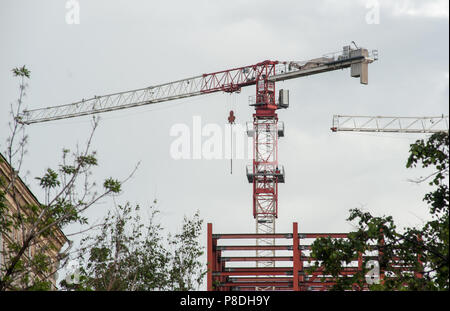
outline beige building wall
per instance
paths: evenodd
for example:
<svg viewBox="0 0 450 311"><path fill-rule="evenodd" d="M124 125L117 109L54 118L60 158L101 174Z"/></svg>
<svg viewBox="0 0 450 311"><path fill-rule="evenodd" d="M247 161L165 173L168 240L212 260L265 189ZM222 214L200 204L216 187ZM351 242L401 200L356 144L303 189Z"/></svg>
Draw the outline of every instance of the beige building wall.
<svg viewBox="0 0 450 311"><path fill-rule="evenodd" d="M32 213L30 209L23 209L24 206L40 206L40 203L30 190L23 182L20 177L16 177L15 184L15 190L16 200L12 196L10 190L6 195L6 203L9 208L9 213L17 212L18 207L16 201L22 208L26 213ZM46 250L47 255L57 264L58 253L68 240L62 231L58 228L54 233L54 238L50 240L40 240L34 241L32 245L25 254L25 259L31 258L36 252L36 250L42 249L47 245L51 244L53 249ZM13 230L9 236L0 233L0 268L1 266L0 273L1 273L8 261L8 244L13 241L21 243L23 239L23 230ZM12 174L11 167L1 153L0 155L0 176L3 180L6 186L10 183ZM55 290L56 288L56 273L50 279Z"/></svg>

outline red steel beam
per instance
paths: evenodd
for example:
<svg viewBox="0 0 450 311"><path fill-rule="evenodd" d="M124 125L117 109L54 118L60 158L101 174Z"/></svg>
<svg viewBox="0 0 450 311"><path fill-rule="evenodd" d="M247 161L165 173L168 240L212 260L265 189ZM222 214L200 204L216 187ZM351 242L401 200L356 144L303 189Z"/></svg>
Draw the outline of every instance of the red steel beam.
<svg viewBox="0 0 450 311"><path fill-rule="evenodd" d="M304 233L300 234L301 238L307 239L324 238L328 237L333 238L347 238L348 234L346 233Z"/></svg>
<svg viewBox="0 0 450 311"><path fill-rule="evenodd" d="M294 257L290 256L278 256L272 257L274 256L255 257L247 256L243 257L239 257L235 256L237 257L221 257L220 260L224 262L238 262L255 261L253 262L260 261L292 261Z"/></svg>
<svg viewBox="0 0 450 311"><path fill-rule="evenodd" d="M255 234L249 233L247 234L214 234L214 238L219 239L249 239L270 238L288 238L286 239L292 238L292 234L287 233L269 234Z"/></svg>
<svg viewBox="0 0 450 311"><path fill-rule="evenodd" d="M222 283L218 286L225 287L273 287L273 286L280 287L292 287L292 282L280 283L282 282L252 282L232 283L228 282L226 283Z"/></svg>
<svg viewBox="0 0 450 311"><path fill-rule="evenodd" d="M292 274L292 267L229 267L231 268L227 268L223 271L227 272L231 272L236 271L241 272L245 272L249 271L254 272L291 272Z"/></svg>
<svg viewBox="0 0 450 311"><path fill-rule="evenodd" d="M301 256L299 248L298 222L294 222L293 225L293 290L295 291L300 291L299 282L300 260L300 256Z"/></svg>
<svg viewBox="0 0 450 311"><path fill-rule="evenodd" d="M417 261L419 265L420 269L420 271L416 271L414 274L416 278L421 279L423 278L423 267L422 254L419 252L418 251L417 257ZM423 240L421 235L419 233L417 236L417 241L419 245L423 244Z"/></svg>
<svg viewBox="0 0 450 311"><path fill-rule="evenodd" d="M279 276L282 275L292 275L290 271L289 272L277 271L226 271L222 272L214 272L213 275L216 276L249 276L254 275L252 276L267 275Z"/></svg>
<svg viewBox="0 0 450 311"><path fill-rule="evenodd" d="M292 249L292 245L222 245L217 247L218 250L229 251L233 250L237 251L244 250L288 250Z"/></svg>
<svg viewBox="0 0 450 311"><path fill-rule="evenodd" d="M208 223L207 226L207 261L208 265L207 276L207 290L212 292L213 288L213 273L215 270L214 262L215 262L213 251L214 253L213 246L212 223Z"/></svg>
<svg viewBox="0 0 450 311"><path fill-rule="evenodd" d="M255 282L262 281L267 282L265 281L276 282L280 282L278 281L285 282L292 282L292 277L284 277L280 276L278 277L245 277L229 278L228 280L231 282L237 283L238 284L240 282Z"/></svg>

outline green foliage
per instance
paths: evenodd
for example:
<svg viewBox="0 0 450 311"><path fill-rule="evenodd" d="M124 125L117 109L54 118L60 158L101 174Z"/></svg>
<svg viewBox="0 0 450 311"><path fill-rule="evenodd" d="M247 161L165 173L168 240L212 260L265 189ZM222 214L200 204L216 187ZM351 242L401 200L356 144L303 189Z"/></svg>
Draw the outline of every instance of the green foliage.
<svg viewBox="0 0 450 311"><path fill-rule="evenodd" d="M13 74L14 76L30 78L31 72L27 69L25 65L21 67L16 67L12 69Z"/></svg>
<svg viewBox="0 0 450 311"><path fill-rule="evenodd" d="M25 128L15 116L21 111L27 85L24 81L32 75L26 66L12 68L13 75L20 78L19 98L11 108L10 136L7 140L5 155L7 161L11 168L11 173L4 179L0 179L0 233L6 242L1 255L6 258L0 266L0 291L7 290L47 290L52 288L51 281L58 269L58 264L68 255L64 253L57 254L61 251L55 240L62 238L60 228L70 224L87 224L87 218L83 215L84 211L95 204L99 200L111 194L120 192L121 182L112 178L105 179L103 192L97 193L95 182L91 182L92 170L98 163L95 151L90 151L92 137L98 124L98 119L94 118L91 135L85 146L84 150L71 153L69 149L63 149L62 162L57 169L48 168L41 176L36 178L45 195L40 204L24 204L18 185L22 182L19 178L28 137L25 133ZM16 207L11 209L11 203Z"/></svg>
<svg viewBox="0 0 450 311"><path fill-rule="evenodd" d="M332 288L336 290L355 289L362 289L365 282L365 276L368 271L366 267L367 261L375 258L379 263L381 271L385 272L387 277L379 284L370 285L368 289L375 290L449 290L449 192L448 183L449 139L448 133L438 133L431 136L427 141L419 140L410 146L410 154L407 161L406 168L413 168L421 165L422 168L433 168L434 172L426 178L421 178L418 182L427 181L434 189L425 195L424 200L429 205L429 212L432 219L420 227L398 230L391 216L376 217L359 209L352 209L347 220L357 222L357 230L348 234L348 239L319 238L313 243L311 256L319 260L310 268L310 272L314 271L321 267L335 279L336 285ZM375 257L365 257L361 271L353 275L343 277L339 274L351 261L357 259L360 254L376 254ZM420 274L421 278L412 273L406 273L395 267L394 261L400 262L410 270Z"/></svg>
<svg viewBox="0 0 450 311"><path fill-rule="evenodd" d="M176 235L170 239L170 244L176 248L171 259L170 282L172 290L191 290L195 288L195 284L200 284L205 273L202 269L202 263L198 261L198 258L204 254L203 249L200 245L198 239L201 233L202 225L202 221L199 216L199 211L190 219L184 217L183 225L183 229L181 233ZM196 276L194 279L191 277Z"/></svg>
<svg viewBox="0 0 450 311"><path fill-rule="evenodd" d="M92 153L94 154L83 156L85 155L76 157L76 162L77 162L79 166L83 168L87 166L95 166L99 163L97 163L97 159L95 155L95 153Z"/></svg>
<svg viewBox="0 0 450 311"><path fill-rule="evenodd" d="M84 225L88 223L87 218L83 215L83 211L94 203L99 198L109 194L120 192L121 184L118 180L111 178L106 179L104 183L105 191L100 195L95 193L90 195L89 191L92 187L87 181L91 167L98 164L94 153L87 156L79 156L74 154L72 164L67 164L69 149L64 149L63 154L63 163L58 171L48 168L42 177L37 177L40 186L46 193L46 204L21 206L20 214L10 214L6 212L10 209L5 202L4 181L0 186L0 233L11 233L14 229L29 238L23 242L14 242L7 245L5 252L13 260L9 266L0 267L0 289L19 290L45 290L51 288L51 282L41 278L46 275L50 276L55 273L55 258L50 257L49 253L60 251L51 243L35 244L39 246L31 257L26 254L34 241L41 240L54 240L57 229L69 224L78 223ZM84 175L84 185L80 194L76 194L77 179ZM100 256L100 248L92 250L93 262L102 260L94 255ZM14 197L14 187L10 187L10 194ZM31 227L35 227L35 232L26 231Z"/></svg>
<svg viewBox="0 0 450 311"><path fill-rule="evenodd" d="M10 220L7 216L8 207L6 203L6 193L4 190L6 186L6 184L3 178L1 176L0 178L0 233L4 231L9 232L12 225L11 218ZM0 163L2 161L1 157L0 159Z"/></svg>
<svg viewBox="0 0 450 311"><path fill-rule="evenodd" d="M60 181L58 179L58 174L53 170L49 168L46 172L43 177L36 177L35 179L39 180L40 182L40 186L45 189L55 188L56 187L60 185Z"/></svg>
<svg viewBox="0 0 450 311"><path fill-rule="evenodd" d="M107 191L115 193L119 193L121 190L121 184L118 180L111 178L109 178L105 180L103 185L106 190L107 188Z"/></svg>
<svg viewBox="0 0 450 311"><path fill-rule="evenodd" d="M69 290L113 290L117 291L134 290L192 290L201 284L204 273L201 269L203 265L198 261L203 252L198 240L201 230L202 221L197 212L192 219L184 218L182 232L172 237L165 239L162 233L163 228L154 220L159 211L152 207L145 211L151 215L144 223L139 215L140 207L127 204L123 206L118 206L115 213L109 212L105 218L98 233L84 238L77 258L80 268L80 280L78 284L70 284L65 280L60 283L62 287Z"/></svg>

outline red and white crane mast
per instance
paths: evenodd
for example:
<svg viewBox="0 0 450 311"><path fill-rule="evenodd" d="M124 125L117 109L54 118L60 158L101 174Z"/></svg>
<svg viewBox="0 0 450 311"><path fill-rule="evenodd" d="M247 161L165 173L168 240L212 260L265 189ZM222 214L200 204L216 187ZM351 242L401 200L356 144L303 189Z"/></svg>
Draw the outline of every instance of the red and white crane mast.
<svg viewBox="0 0 450 311"><path fill-rule="evenodd" d="M278 118L276 111L280 106L276 104L275 89L275 82L268 79L270 77L275 75L275 62L267 62L266 69L257 79L256 88L255 104L255 112L253 115L253 157L252 174L249 179L253 184L253 213L256 223L256 234L271 234L275 233L275 220L278 216L278 182L284 182L284 174L280 173L278 161ZM267 250L261 249L256 251L256 257L269 257L267 261L257 261L257 266L274 266L275 262L269 259L275 255L274 250ZM255 240L258 245L274 245L274 239L269 238Z"/></svg>

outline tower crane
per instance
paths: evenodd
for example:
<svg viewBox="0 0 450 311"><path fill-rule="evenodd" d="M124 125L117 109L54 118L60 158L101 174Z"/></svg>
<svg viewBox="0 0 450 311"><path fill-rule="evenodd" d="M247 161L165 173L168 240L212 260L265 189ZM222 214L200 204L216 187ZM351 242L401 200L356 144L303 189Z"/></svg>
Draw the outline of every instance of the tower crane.
<svg viewBox="0 0 450 311"><path fill-rule="evenodd" d="M256 233L263 237L256 240L259 245L274 245L274 240L270 235L275 233L275 220L278 215L278 184L285 182L285 175L284 168L278 164L278 137L284 136L284 125L278 122L277 110L288 108L289 104L289 90L279 90L277 98L275 86L276 82L313 75L342 69L350 68L352 77L359 77L362 84L368 84L368 64L378 59L378 54L376 50L369 51L361 47L353 48L349 45L344 47L341 51L327 54L321 57L302 62L292 61L274 61L268 60L252 65L204 74L185 79L139 89L90 98L65 105L29 110L25 110L17 116L17 120L24 124L30 124L70 118L158 103L217 92L225 92L229 93L238 92L244 87L256 85L256 94L252 96L250 105L254 107L253 121L251 126L246 133L253 138L253 163L247 170L248 181L253 185L253 214L256 224ZM275 251L269 247L260 247L256 252L256 257L273 257ZM257 260L257 265L270 267L275 265L274 261Z"/></svg>

